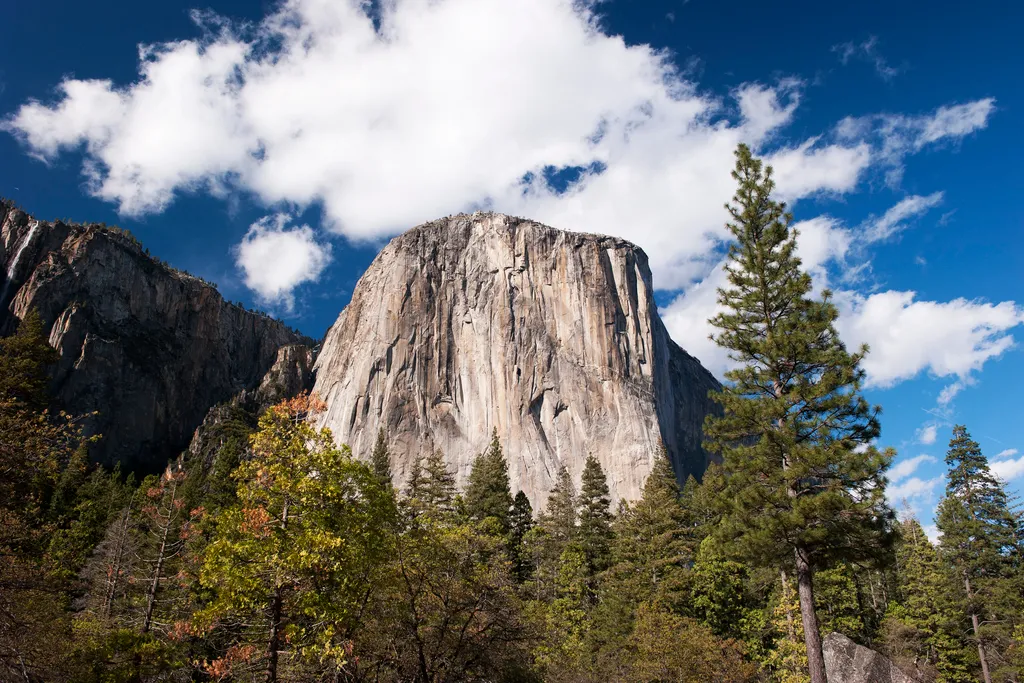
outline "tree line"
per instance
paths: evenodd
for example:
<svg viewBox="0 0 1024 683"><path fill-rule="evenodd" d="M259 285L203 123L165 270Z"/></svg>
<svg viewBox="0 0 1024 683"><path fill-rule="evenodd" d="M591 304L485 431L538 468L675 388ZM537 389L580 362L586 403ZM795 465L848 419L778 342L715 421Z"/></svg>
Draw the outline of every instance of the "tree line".
<svg viewBox="0 0 1024 683"><path fill-rule="evenodd" d="M863 348L849 352L835 333L836 310L827 291L816 295L796 255L796 237L784 205L772 199L772 171L740 145L729 227L733 235L715 338L736 361L716 399L724 409L705 424L706 446L716 457L702 477L679 484L666 453L656 453L640 499L613 506L601 460L592 454L577 475L562 467L543 506L535 512L523 491L513 493L500 435L477 457L462 491L440 451L419 460L400 487L394 482L388 435L381 430L373 451L358 458L308 419L325 406L313 395L288 399L257 414L237 404L220 406L193 448L159 474L142 478L90 465L77 418L49 409L48 369L56 360L38 316L30 313L0 347L0 679L14 681L554 681L761 681L825 683L822 635L836 631L885 654L920 682L1019 681L1024 669L1024 518L964 426L955 426L946 457L947 487L935 520L942 538L933 544L915 518L898 519L885 499L886 471L895 453L877 448L880 412L861 396Z"/></svg>

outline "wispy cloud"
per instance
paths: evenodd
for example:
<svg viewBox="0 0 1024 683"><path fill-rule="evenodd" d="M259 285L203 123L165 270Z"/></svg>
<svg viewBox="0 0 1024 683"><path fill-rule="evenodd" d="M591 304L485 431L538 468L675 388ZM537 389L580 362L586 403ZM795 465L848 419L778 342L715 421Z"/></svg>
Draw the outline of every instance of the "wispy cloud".
<svg viewBox="0 0 1024 683"><path fill-rule="evenodd" d="M838 123L834 132L839 139L874 141L876 161L887 169L885 176L888 184L895 187L902 181L903 163L907 155L923 150L927 146L958 141L973 133L985 128L996 109L996 99L989 97L959 104L944 105L929 113L915 115L895 114L879 114L857 117L847 117Z"/></svg>
<svg viewBox="0 0 1024 683"><path fill-rule="evenodd" d="M936 400L937 404L939 408L947 408L955 398L970 382L966 380L958 380L944 387L940 392Z"/></svg>
<svg viewBox="0 0 1024 683"><path fill-rule="evenodd" d="M870 242L885 240L903 230L906 226L908 221L921 215L943 202L944 192L936 192L926 196L912 195L903 199L885 212L881 217L869 219L864 225L864 239Z"/></svg>
<svg viewBox="0 0 1024 683"><path fill-rule="evenodd" d="M878 40L876 36L869 36L866 40L858 43L852 41L838 44L831 48L832 52L836 53L841 63L846 66L853 58L871 63L879 77L886 81L890 81L898 75L903 69L891 66L882 55L878 48Z"/></svg>

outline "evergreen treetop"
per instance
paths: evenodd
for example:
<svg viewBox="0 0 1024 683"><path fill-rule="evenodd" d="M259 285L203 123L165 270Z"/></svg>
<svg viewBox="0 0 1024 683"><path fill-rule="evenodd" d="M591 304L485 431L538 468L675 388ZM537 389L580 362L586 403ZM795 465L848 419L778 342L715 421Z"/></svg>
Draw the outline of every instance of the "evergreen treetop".
<svg viewBox="0 0 1024 683"><path fill-rule="evenodd" d="M510 528L510 513L513 505L508 472L508 466L495 428L492 434L491 441L487 450L476 457L471 470L465 494L465 504L471 519L482 521L489 518L495 521L502 535L507 534Z"/></svg>
<svg viewBox="0 0 1024 683"><path fill-rule="evenodd" d="M576 540L577 532L577 495L571 476L566 467L562 466L558 471L555 484L550 493L545 507L538 520L538 526L544 530L558 547L563 548L570 543Z"/></svg>
<svg viewBox="0 0 1024 683"><path fill-rule="evenodd" d="M1015 555L1017 539L1017 523L1011 510L1003 484L991 473L987 459L963 425L956 425L945 460L948 467L946 494L939 508L936 525L942 532L942 547L944 556L970 579L998 576Z"/></svg>
<svg viewBox="0 0 1024 683"><path fill-rule="evenodd" d="M378 479L386 488L390 488L393 482L390 461L390 454L385 431L382 426L378 431L378 433L371 458L371 467Z"/></svg>
<svg viewBox="0 0 1024 683"><path fill-rule="evenodd" d="M674 472L666 454L663 452L656 456L653 469L646 482L640 500L621 507L614 526L614 542L609 580L615 585L615 591L634 607L644 601L656 602L669 607L677 606L682 601L687 568L693 559L693 551L688 536L684 510L680 503L680 492Z"/></svg>
<svg viewBox="0 0 1024 683"><path fill-rule="evenodd" d="M599 462L594 456L590 454L585 463L581 480L581 491L579 499L578 532L580 543L586 560L589 573L593 575L607 568L610 557L611 539L612 534L611 525L612 519L610 494L605 473Z"/></svg>
<svg viewBox="0 0 1024 683"><path fill-rule="evenodd" d="M0 400L10 400L28 409L37 411L45 409L49 402L48 391L50 367L59 360L59 354L49 344L40 315L35 309L31 309L19 323L14 334L0 339Z"/></svg>
<svg viewBox="0 0 1024 683"><path fill-rule="evenodd" d="M441 450L437 449L430 454L415 466L410 484L410 497L414 499L414 504L429 512L444 514L451 514L455 512L456 495L457 491L454 474L448 468L444 454Z"/></svg>

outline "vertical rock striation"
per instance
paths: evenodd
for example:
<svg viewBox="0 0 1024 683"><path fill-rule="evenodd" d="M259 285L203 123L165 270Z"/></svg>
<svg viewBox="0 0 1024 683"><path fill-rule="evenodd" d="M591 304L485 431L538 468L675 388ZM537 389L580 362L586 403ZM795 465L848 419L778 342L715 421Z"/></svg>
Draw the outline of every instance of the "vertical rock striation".
<svg viewBox="0 0 1024 683"><path fill-rule="evenodd" d="M271 393L309 379L300 367L308 351L284 346L310 342L271 318L225 301L212 285L151 259L130 234L115 228L37 221L7 202L0 202L0 270L5 276L0 299L0 328L9 333L29 309L37 308L49 331L49 341L61 353L52 386L60 406L74 414L100 412L86 421L86 432L103 434L92 455L107 464L119 462L132 469L155 470L182 451L210 408L246 389L256 390L264 382L264 391ZM275 367L280 371L265 380L268 371Z"/></svg>
<svg viewBox="0 0 1024 683"><path fill-rule="evenodd" d="M607 473L613 498L638 498L656 453L664 443L680 478L703 472L708 459L700 444L704 416L715 408L706 395L719 384L696 360L671 341L657 313L646 255L633 244L610 237L566 232L501 214L479 213L440 220L411 229L386 246L359 281L350 303L329 331L316 365L315 391L329 406L317 421L364 458L370 451L379 426L388 430L397 480L405 480L414 459L437 447L444 451L461 484L465 483L474 456L485 448L494 427L506 446L513 487L524 489L534 505L543 504L561 464L578 478L588 453L597 456Z"/></svg>

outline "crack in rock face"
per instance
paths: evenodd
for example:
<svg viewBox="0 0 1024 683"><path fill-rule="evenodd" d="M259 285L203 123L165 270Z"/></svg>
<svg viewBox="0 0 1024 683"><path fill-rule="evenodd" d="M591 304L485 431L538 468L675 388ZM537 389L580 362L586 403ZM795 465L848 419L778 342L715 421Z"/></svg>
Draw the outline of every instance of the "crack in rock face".
<svg viewBox="0 0 1024 683"><path fill-rule="evenodd" d="M560 231L537 223L495 213L475 213L434 221L409 230L384 248L357 284L351 302L328 332L316 365L315 391L329 406L316 419L360 457L368 458L379 428L387 430L397 483L406 480L414 461L439 447L463 487L475 456L485 449L495 428L507 454L512 488L524 490L535 507L543 505L560 466L565 465L578 481L587 456L593 453L605 469L613 500L638 498L655 456L664 445L680 479L703 473L709 458L700 446L703 417L715 408L707 393L720 386L710 373L671 340L658 316L646 254L632 243L610 237Z"/></svg>

